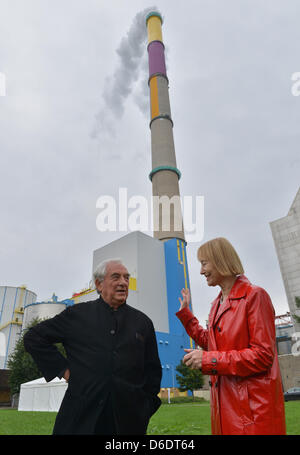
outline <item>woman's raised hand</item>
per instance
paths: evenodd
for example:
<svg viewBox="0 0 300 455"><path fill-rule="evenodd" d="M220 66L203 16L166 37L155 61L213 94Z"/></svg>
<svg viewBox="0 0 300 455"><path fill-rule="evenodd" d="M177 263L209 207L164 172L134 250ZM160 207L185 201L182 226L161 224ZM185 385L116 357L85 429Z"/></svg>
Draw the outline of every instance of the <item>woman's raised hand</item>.
<svg viewBox="0 0 300 455"><path fill-rule="evenodd" d="M181 304L180 309L181 311L183 308L187 308L189 307L190 299L190 293L189 289L182 289L181 292L182 296L182 300L179 296L180 306Z"/></svg>

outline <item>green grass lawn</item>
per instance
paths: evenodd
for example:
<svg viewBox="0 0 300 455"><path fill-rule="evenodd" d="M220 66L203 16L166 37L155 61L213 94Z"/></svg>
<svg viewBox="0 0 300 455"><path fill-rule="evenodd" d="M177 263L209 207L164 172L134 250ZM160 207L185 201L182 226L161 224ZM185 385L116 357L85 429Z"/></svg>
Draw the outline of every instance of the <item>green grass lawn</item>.
<svg viewBox="0 0 300 455"><path fill-rule="evenodd" d="M148 429L148 435L210 435L210 406L208 402L198 401L194 403L190 402L184 402L168 404L163 404L151 420ZM0 435L48 435L52 433L56 413L50 412L22 412L10 409L0 409ZM286 412L287 434L292 435L300 435L300 401L285 402Z"/></svg>
<svg viewBox="0 0 300 455"><path fill-rule="evenodd" d="M147 434L152 435L211 435L210 416L210 404L207 402L199 403L195 403L163 404L151 419L148 428Z"/></svg>

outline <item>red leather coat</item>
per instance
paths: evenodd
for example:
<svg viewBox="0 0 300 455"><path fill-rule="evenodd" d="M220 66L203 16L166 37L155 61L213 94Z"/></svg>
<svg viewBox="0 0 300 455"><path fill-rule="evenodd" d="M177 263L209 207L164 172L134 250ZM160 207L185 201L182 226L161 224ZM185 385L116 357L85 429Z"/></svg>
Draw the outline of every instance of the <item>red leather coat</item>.
<svg viewBox="0 0 300 455"><path fill-rule="evenodd" d="M221 292L214 301L209 315L208 330L201 327L196 319L188 308L182 309L176 314L184 326L187 332L199 346L203 347L202 373L211 375L211 414L212 434L241 435L239 434L255 435L262 434L277 435L286 433L283 391L276 347L275 326L274 319L275 313L269 296L265 290L251 284L245 276L241 275L236 280L227 300L219 307Z"/></svg>

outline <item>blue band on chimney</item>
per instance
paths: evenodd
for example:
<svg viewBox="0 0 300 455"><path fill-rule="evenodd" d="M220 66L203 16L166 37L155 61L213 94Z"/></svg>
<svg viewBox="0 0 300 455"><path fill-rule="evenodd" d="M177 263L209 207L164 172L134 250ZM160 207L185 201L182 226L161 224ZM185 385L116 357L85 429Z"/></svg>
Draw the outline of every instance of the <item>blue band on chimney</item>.
<svg viewBox="0 0 300 455"><path fill-rule="evenodd" d="M179 180L181 177L181 173L178 168L170 166L159 166L155 168L150 172L149 177L150 181L152 181L153 175L158 172L166 170L171 171L177 174Z"/></svg>

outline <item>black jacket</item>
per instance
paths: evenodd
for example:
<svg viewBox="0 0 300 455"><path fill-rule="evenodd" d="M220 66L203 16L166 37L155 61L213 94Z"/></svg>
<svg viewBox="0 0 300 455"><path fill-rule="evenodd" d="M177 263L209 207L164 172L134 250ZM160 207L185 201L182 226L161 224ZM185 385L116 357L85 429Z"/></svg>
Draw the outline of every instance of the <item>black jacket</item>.
<svg viewBox="0 0 300 455"><path fill-rule="evenodd" d="M144 434L151 416L159 407L161 403L158 397L162 372L158 352L154 328L151 320L142 312L124 303L115 312L101 297L97 300L73 305L51 319L42 322L30 329L24 336L24 348L30 353L47 381L51 380L68 367L71 371L67 390L56 419L53 434L94 434L96 422L102 411L106 400L111 399L117 434ZM67 359L61 355L53 343L63 342L67 355Z"/></svg>

